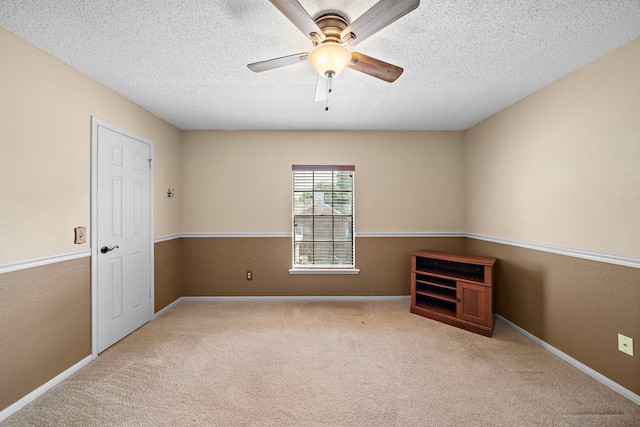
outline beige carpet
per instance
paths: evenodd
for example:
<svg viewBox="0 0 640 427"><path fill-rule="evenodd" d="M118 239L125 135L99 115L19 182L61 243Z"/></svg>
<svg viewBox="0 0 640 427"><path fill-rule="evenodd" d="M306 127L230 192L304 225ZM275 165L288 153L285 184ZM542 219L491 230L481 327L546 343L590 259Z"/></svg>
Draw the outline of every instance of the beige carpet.
<svg viewBox="0 0 640 427"><path fill-rule="evenodd" d="M1 426L447 426L640 426L640 407L498 322L492 340L409 313L408 301L228 301L222 302L183 302L104 352L99 358L9 418Z"/></svg>

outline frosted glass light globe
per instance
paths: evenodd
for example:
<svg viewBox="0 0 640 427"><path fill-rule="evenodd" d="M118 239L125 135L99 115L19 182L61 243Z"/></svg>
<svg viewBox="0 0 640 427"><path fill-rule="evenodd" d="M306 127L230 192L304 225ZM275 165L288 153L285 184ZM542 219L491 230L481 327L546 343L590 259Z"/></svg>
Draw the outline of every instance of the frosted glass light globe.
<svg viewBox="0 0 640 427"><path fill-rule="evenodd" d="M347 47L339 43L327 41L314 47L309 54L308 60L313 67L322 77L334 77L340 74L351 60L351 52Z"/></svg>

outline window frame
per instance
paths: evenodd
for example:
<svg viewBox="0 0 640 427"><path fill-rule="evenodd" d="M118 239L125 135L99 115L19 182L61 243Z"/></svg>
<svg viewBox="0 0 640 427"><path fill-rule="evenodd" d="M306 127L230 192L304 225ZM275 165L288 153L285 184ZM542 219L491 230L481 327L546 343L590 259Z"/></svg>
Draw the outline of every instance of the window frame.
<svg viewBox="0 0 640 427"><path fill-rule="evenodd" d="M292 165L291 197L292 205L292 214L291 218L292 224L292 247L291 262L292 268L288 271L292 274L358 274L359 270L356 268L355 261L356 254L355 247L355 165ZM334 265L312 264L304 264L296 263L296 217L300 217L300 213L296 214L296 172L346 172L352 172L351 181L351 211L349 216L351 221L350 239L351 245L351 264L338 264ZM334 228L330 242L336 242L334 232ZM327 240L320 240L316 241L315 237L309 242L314 243ZM314 224L313 219L322 215L310 215ZM333 186L331 192L333 196Z"/></svg>

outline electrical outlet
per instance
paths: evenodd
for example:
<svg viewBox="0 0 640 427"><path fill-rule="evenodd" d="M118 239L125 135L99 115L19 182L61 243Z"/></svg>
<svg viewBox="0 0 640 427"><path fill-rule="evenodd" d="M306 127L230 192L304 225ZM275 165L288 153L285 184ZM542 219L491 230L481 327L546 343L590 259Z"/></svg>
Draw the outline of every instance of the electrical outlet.
<svg viewBox="0 0 640 427"><path fill-rule="evenodd" d="M618 334L618 349L623 352L631 356L633 356L633 339L625 336L621 334Z"/></svg>
<svg viewBox="0 0 640 427"><path fill-rule="evenodd" d="M73 230L75 231L75 236L74 243L77 244L81 244L86 243L86 227L77 227Z"/></svg>
<svg viewBox="0 0 640 427"><path fill-rule="evenodd" d="M251 270L247 270L246 273L246 280L252 280L253 278L253 274Z"/></svg>

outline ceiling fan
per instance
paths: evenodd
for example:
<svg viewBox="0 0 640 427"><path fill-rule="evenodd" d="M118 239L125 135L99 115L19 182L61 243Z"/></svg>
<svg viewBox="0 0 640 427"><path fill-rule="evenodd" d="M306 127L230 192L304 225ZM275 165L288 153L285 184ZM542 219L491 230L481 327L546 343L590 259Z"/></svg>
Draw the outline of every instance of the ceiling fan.
<svg viewBox="0 0 640 427"><path fill-rule="evenodd" d="M395 81L403 72L402 68L357 52L353 52L349 49L361 42L415 9L419 6L420 0L380 0L353 22L349 22L342 12L332 11L321 13L314 19L310 16L297 0L268 0L277 8L314 44L310 51L248 64L248 68L256 73L308 61L319 74L316 89L316 100L325 100L330 92L332 79L340 74L346 66L347 67L390 83Z"/></svg>

